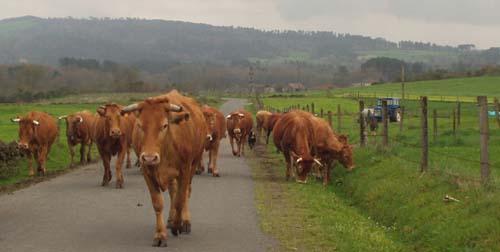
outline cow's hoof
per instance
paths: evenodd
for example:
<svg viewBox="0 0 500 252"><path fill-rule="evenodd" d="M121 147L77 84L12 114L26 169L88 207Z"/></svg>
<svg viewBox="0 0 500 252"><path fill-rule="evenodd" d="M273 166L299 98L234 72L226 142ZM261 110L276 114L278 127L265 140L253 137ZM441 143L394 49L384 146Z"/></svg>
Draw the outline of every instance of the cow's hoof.
<svg viewBox="0 0 500 252"><path fill-rule="evenodd" d="M123 182L117 182L116 185L116 189L123 189Z"/></svg>
<svg viewBox="0 0 500 252"><path fill-rule="evenodd" d="M109 182L105 181L104 180L101 184L101 186L103 186L104 187L109 185Z"/></svg>
<svg viewBox="0 0 500 252"><path fill-rule="evenodd" d="M209 168L208 167L208 172L207 170L208 174L209 174L213 173L213 169Z"/></svg>
<svg viewBox="0 0 500 252"><path fill-rule="evenodd" d="M323 178L321 177L316 177L316 180L319 181L323 181Z"/></svg>
<svg viewBox="0 0 500 252"><path fill-rule="evenodd" d="M198 175L202 174L203 171L198 169L198 170L195 171L195 174Z"/></svg>
<svg viewBox="0 0 500 252"><path fill-rule="evenodd" d="M189 221L183 221L182 225L181 226L181 233L187 234L191 233L191 225Z"/></svg>
<svg viewBox="0 0 500 252"><path fill-rule="evenodd" d="M213 173L213 175L211 176L216 177L220 177L220 174L218 173Z"/></svg>
<svg viewBox="0 0 500 252"><path fill-rule="evenodd" d="M172 235L177 236L178 236L179 230L176 228L172 227L170 228Z"/></svg>
<svg viewBox="0 0 500 252"><path fill-rule="evenodd" d="M152 246L155 247L167 247L167 242L166 235L156 234L154 239L153 242Z"/></svg>

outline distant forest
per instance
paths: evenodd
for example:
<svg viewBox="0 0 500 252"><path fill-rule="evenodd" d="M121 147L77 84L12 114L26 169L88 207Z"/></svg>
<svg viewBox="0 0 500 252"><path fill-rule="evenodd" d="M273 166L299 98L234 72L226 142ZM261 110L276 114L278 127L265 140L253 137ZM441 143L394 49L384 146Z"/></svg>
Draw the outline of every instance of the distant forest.
<svg viewBox="0 0 500 252"><path fill-rule="evenodd" d="M450 76L479 74L486 69L493 69L500 64L500 49L475 50L474 45L445 46L428 43L407 41L393 42L378 38L332 32L275 30L267 31L236 27L221 27L183 22L129 18L116 19L104 18L77 19L71 18L51 18L45 19L28 16L0 21L0 65L0 86L10 88L12 95L33 96L41 92L68 90L75 92L110 91L142 91L174 87L183 88L187 90L247 88L251 71L255 83L266 85L282 85L292 82L300 82L310 87L323 85L342 86L357 82L369 81L384 82L397 80L400 76L400 69L404 64L409 79L445 78Z"/></svg>

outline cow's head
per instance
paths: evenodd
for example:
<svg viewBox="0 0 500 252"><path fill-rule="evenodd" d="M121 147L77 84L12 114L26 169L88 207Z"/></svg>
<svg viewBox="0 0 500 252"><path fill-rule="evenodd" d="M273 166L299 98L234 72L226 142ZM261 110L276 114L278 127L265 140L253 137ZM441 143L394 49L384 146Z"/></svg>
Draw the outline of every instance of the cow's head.
<svg viewBox="0 0 500 252"><path fill-rule="evenodd" d="M233 126L233 133L235 137L238 142L241 141L242 132L243 122L245 120L245 116L243 113L237 112L233 112L226 117L228 121L231 121Z"/></svg>
<svg viewBox="0 0 500 252"><path fill-rule="evenodd" d="M24 118L20 116L16 118L11 119L12 122L20 124L19 125L19 136L18 147L21 149L26 150L30 148L30 143L35 137L37 133L37 130L40 124L40 122L36 120L28 118Z"/></svg>
<svg viewBox="0 0 500 252"><path fill-rule="evenodd" d="M140 152L139 161L143 166L150 167L156 167L160 164L162 149L166 142L172 139L167 139L169 130L171 124L180 124L184 121L189 120L190 114L187 112L182 112L182 107L170 103L167 97L160 97L156 98L150 98L138 104L133 104L123 109L121 114L126 113L135 112L136 118L134 133L139 137L133 139L139 143L133 143L140 146Z"/></svg>
<svg viewBox="0 0 500 252"><path fill-rule="evenodd" d="M306 155L300 156L296 154L292 151L291 154L295 159L296 157L297 173L296 182L303 184L307 183L307 179L312 169L313 164L316 163L321 166L323 166L319 160L314 158L310 155Z"/></svg>
<svg viewBox="0 0 500 252"><path fill-rule="evenodd" d="M122 108L122 107L116 104L112 103L113 104L107 104L104 106L100 106L97 110L97 114L98 112L99 116L105 119L105 127L107 131L108 129L109 135L109 136L116 139L121 137L122 133L121 128L121 119L122 117L120 113Z"/></svg>
<svg viewBox="0 0 500 252"><path fill-rule="evenodd" d="M83 128L83 122L84 120L82 116L76 115L64 115L66 116L61 116L57 119L62 120L64 119L66 122L66 135L69 141L74 142L81 140Z"/></svg>
<svg viewBox="0 0 500 252"><path fill-rule="evenodd" d="M355 164L353 158L353 150L352 146L348 143L348 136L346 135L340 135L336 138L341 142L342 146L342 149L340 153L339 162L346 168L350 171L354 169L355 168Z"/></svg>

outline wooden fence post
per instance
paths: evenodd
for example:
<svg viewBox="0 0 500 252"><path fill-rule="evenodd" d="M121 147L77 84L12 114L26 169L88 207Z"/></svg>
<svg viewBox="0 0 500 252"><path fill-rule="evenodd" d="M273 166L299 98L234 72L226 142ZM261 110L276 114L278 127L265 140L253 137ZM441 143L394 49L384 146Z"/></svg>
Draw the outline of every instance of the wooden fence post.
<svg viewBox="0 0 500 252"><path fill-rule="evenodd" d="M401 113L400 126L399 124L400 128L400 133L404 132L403 131L403 127L404 129L403 125L405 116L405 108L403 105L401 108Z"/></svg>
<svg viewBox="0 0 500 252"><path fill-rule="evenodd" d="M365 121L366 121L363 115L364 105L364 101L360 100L359 103L359 116L360 134L360 144L362 147L366 146L367 138L366 125Z"/></svg>
<svg viewBox="0 0 500 252"><path fill-rule="evenodd" d="M500 109L500 103L498 98L496 98L494 99L495 111L496 117L499 128L500 126L500 117L499 113Z"/></svg>
<svg viewBox="0 0 500 252"><path fill-rule="evenodd" d="M433 143L436 143L437 141L438 130L437 119L437 111L435 108L433 111Z"/></svg>
<svg viewBox="0 0 500 252"><path fill-rule="evenodd" d="M327 112L328 116L328 121L331 128L333 129L332 124L332 112L330 111Z"/></svg>
<svg viewBox="0 0 500 252"><path fill-rule="evenodd" d="M314 103L311 103L311 112L314 116L315 112L315 107Z"/></svg>
<svg viewBox="0 0 500 252"><path fill-rule="evenodd" d="M324 111L322 107L320 110L320 117L323 118L324 118Z"/></svg>
<svg viewBox="0 0 500 252"><path fill-rule="evenodd" d="M310 112L310 109L309 104L306 104L306 111L309 112Z"/></svg>
<svg viewBox="0 0 500 252"><path fill-rule="evenodd" d="M455 109L457 108L453 109L453 135L455 141L456 139L457 123L457 109Z"/></svg>
<svg viewBox="0 0 500 252"><path fill-rule="evenodd" d="M459 100L457 103L457 127L460 128L461 122L461 103Z"/></svg>
<svg viewBox="0 0 500 252"><path fill-rule="evenodd" d="M420 102L421 104L421 126L422 130L421 143L422 147L421 164L421 172L427 172L428 168L428 116L428 109L427 105L428 101L426 96L421 96Z"/></svg>
<svg viewBox="0 0 500 252"><path fill-rule="evenodd" d="M387 100L384 99L382 102L382 112L383 130L383 146L386 147L388 146L388 107Z"/></svg>
<svg viewBox="0 0 500 252"><path fill-rule="evenodd" d="M338 104L337 109L337 116L338 128L337 130L339 131L337 131L340 135L341 131L341 119L342 117L341 106L342 105Z"/></svg>
<svg viewBox="0 0 500 252"><path fill-rule="evenodd" d="M480 148L481 152L480 156L481 172L481 181L484 186L490 183L490 175L489 152L489 128L488 115L488 111L487 96L478 96L477 98L480 108L479 122L480 134Z"/></svg>

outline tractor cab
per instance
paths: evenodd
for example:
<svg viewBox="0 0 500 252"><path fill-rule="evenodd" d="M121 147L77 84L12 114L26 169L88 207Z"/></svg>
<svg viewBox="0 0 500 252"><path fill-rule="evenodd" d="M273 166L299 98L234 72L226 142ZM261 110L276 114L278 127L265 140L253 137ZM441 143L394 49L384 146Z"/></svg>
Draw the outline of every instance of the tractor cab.
<svg viewBox="0 0 500 252"><path fill-rule="evenodd" d="M391 122L398 122L401 120L401 116L400 99L398 98L377 98L377 103L374 107L374 116L379 122L382 121L382 101L386 100L387 101L388 111L388 118L389 118Z"/></svg>

